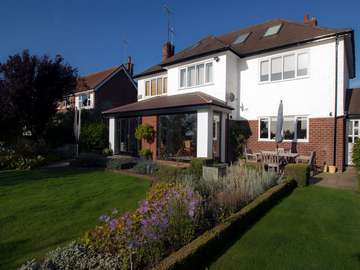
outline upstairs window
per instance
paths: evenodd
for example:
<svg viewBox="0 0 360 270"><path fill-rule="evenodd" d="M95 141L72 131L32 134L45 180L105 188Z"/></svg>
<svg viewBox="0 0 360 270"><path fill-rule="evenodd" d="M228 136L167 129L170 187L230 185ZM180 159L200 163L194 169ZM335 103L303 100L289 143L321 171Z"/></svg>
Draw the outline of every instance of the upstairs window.
<svg viewBox="0 0 360 270"><path fill-rule="evenodd" d="M182 88L186 86L186 69L181 69L180 72L180 88Z"/></svg>
<svg viewBox="0 0 360 270"><path fill-rule="evenodd" d="M300 53L302 54L298 54L297 65L297 76L304 76L308 75L308 53Z"/></svg>
<svg viewBox="0 0 360 270"><path fill-rule="evenodd" d="M266 81L270 80L269 79L269 61L267 60L265 61L261 61L260 66L260 80L261 82Z"/></svg>
<svg viewBox="0 0 360 270"><path fill-rule="evenodd" d="M269 59L261 60L259 62L259 82L277 81L293 79L298 78L305 77L309 75L309 52L303 52L296 54L290 54L267 58Z"/></svg>
<svg viewBox="0 0 360 270"><path fill-rule="evenodd" d="M275 81L283 79L282 78L282 59L281 57L271 58L271 81Z"/></svg>
<svg viewBox="0 0 360 270"><path fill-rule="evenodd" d="M201 86L205 84L212 83L213 81L213 77L212 62L208 63L203 63L189 66L185 68L181 68L179 72L179 88L184 88L188 87Z"/></svg>
<svg viewBox="0 0 360 270"><path fill-rule="evenodd" d="M167 77L164 77L163 80L163 93L167 93Z"/></svg>
<svg viewBox="0 0 360 270"><path fill-rule="evenodd" d="M149 96L150 94L150 81L146 81L145 84L145 96Z"/></svg>
<svg viewBox="0 0 360 270"><path fill-rule="evenodd" d="M213 64L211 63L207 63L206 66L206 83L212 83L213 81Z"/></svg>
<svg viewBox="0 0 360 270"><path fill-rule="evenodd" d="M278 34L278 32L279 32L282 25L280 24L276 25L275 25L268 28L264 34L264 37L272 36L273 35Z"/></svg>
<svg viewBox="0 0 360 270"><path fill-rule="evenodd" d="M288 79L295 78L295 55L287 55L283 57L283 77L284 79Z"/></svg>
<svg viewBox="0 0 360 270"><path fill-rule="evenodd" d="M162 95L163 93L167 93L167 77L158 77L160 78L156 78L146 81L145 82L145 96L151 96Z"/></svg>
<svg viewBox="0 0 360 270"><path fill-rule="evenodd" d="M91 95L89 94L83 94L78 97L79 107L81 108L86 107L90 107L91 105Z"/></svg>
<svg viewBox="0 0 360 270"><path fill-rule="evenodd" d="M187 79L187 87L190 87L195 86L195 66L190 66L189 68L188 66Z"/></svg>

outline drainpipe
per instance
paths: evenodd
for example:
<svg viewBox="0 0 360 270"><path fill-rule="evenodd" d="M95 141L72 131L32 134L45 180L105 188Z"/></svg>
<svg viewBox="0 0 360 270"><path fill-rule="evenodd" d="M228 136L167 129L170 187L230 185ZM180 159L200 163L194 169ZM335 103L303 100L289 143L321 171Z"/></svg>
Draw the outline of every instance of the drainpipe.
<svg viewBox="0 0 360 270"><path fill-rule="evenodd" d="M337 34L335 38L336 39L335 50L335 101L334 120L334 132L333 145L334 149L333 156L333 165L336 166L336 157L337 149L336 145L337 131L337 107L338 103L337 99L338 95L338 47L339 43L338 36Z"/></svg>

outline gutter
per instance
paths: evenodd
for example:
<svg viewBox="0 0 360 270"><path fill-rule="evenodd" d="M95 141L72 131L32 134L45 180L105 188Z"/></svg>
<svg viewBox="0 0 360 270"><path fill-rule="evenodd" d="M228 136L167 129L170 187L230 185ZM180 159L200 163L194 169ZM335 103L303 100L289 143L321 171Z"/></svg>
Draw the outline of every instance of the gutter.
<svg viewBox="0 0 360 270"><path fill-rule="evenodd" d="M338 46L339 44L338 33L335 38L335 99L334 117L334 129L333 146L334 150L333 155L333 165L336 166L336 162L337 146L336 142L337 132L337 113L338 115L337 109L338 101L337 103L338 91Z"/></svg>

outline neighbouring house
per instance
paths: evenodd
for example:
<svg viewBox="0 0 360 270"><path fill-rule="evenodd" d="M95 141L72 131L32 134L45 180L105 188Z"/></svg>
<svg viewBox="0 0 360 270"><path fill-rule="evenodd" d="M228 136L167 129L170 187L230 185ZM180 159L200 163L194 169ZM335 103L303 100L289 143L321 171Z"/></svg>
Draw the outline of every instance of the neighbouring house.
<svg viewBox="0 0 360 270"><path fill-rule="evenodd" d="M127 105L113 108L104 112L105 116L109 118L110 145L115 153L136 153L138 147L134 135L134 130L139 123L149 123L156 131L156 137L153 143L142 142L142 147L150 148L154 159L177 160L185 160L195 157L215 158L223 161L227 161L229 126L234 120L249 128L251 134L247 142L247 150L254 152L275 149L276 116L280 101L283 100L284 112L283 141L279 146L306 155L315 152L315 162L319 166L336 164L341 171L345 164L349 164L347 141L350 128L346 113L348 104L352 107L353 98L346 102L350 79L355 77L355 58L354 33L352 29L337 29L319 26L316 19L305 16L303 22L297 22L281 19L272 20L218 36L208 36L187 48L175 54L173 44L166 42L162 49L162 62L133 77L138 81L138 101Z"/></svg>
<svg viewBox="0 0 360 270"><path fill-rule="evenodd" d="M79 78L75 91L69 95L64 97L63 101L59 103L58 110L60 112L75 108L88 109L97 109L100 111L130 103L137 101L137 85L133 78L133 64L129 56L128 63L84 76Z"/></svg>

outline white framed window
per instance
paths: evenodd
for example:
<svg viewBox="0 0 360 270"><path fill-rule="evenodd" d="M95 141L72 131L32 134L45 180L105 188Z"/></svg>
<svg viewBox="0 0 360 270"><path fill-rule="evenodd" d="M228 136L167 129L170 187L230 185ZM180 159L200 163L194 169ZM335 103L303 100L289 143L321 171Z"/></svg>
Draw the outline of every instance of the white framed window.
<svg viewBox="0 0 360 270"><path fill-rule="evenodd" d="M213 81L213 63L211 62L209 63L207 63L206 66L206 71L205 82L208 83L212 83Z"/></svg>
<svg viewBox="0 0 360 270"><path fill-rule="evenodd" d="M282 59L281 57L271 58L271 81L275 81L283 79L282 78Z"/></svg>
<svg viewBox="0 0 360 270"><path fill-rule="evenodd" d="M287 54L260 60L259 63L259 82L261 83L263 82L288 80L305 77L309 75L309 52L301 52L299 53Z"/></svg>
<svg viewBox="0 0 360 270"><path fill-rule="evenodd" d="M197 85L201 85L204 84L204 64L201 64L196 66L196 83Z"/></svg>
<svg viewBox="0 0 360 270"><path fill-rule="evenodd" d="M263 61L261 61L260 64L260 80L261 82L268 81L269 79L269 61L267 60Z"/></svg>
<svg viewBox="0 0 360 270"><path fill-rule="evenodd" d="M309 134L309 119L305 116L284 116L284 119L282 133L284 141L300 141L307 142ZM258 124L259 126L258 136L259 140L271 141L275 141L277 118L275 117L261 117Z"/></svg>
<svg viewBox="0 0 360 270"><path fill-rule="evenodd" d="M83 95L79 95L78 100L79 109L80 108L90 107L92 106L91 99L91 94L81 94Z"/></svg>
<svg viewBox="0 0 360 270"><path fill-rule="evenodd" d="M195 86L196 77L195 76L195 66L190 66L189 68L188 66L187 73L187 87L190 87Z"/></svg>
<svg viewBox="0 0 360 270"><path fill-rule="evenodd" d="M180 71L180 88L182 88L186 87L186 68L182 69Z"/></svg>
<svg viewBox="0 0 360 270"><path fill-rule="evenodd" d="M284 79L288 79L295 78L295 55L293 54L291 55L287 55L283 57L283 77Z"/></svg>
<svg viewBox="0 0 360 270"><path fill-rule="evenodd" d="M308 53L299 53L297 57L297 76L304 76L308 75L308 73L309 57Z"/></svg>
<svg viewBox="0 0 360 270"><path fill-rule="evenodd" d="M282 25L283 24L279 24L277 25L272 26L268 28L267 29L265 33L264 32L264 37L272 36L273 35L278 34L279 31Z"/></svg>
<svg viewBox="0 0 360 270"><path fill-rule="evenodd" d="M156 77L158 78L153 78L149 80L145 81L145 96L152 96L161 95L167 93L167 77Z"/></svg>
<svg viewBox="0 0 360 270"><path fill-rule="evenodd" d="M193 65L190 65L179 70L179 88L185 88L189 87L200 86L214 82L213 81L213 65L212 61L207 63L201 63Z"/></svg>

